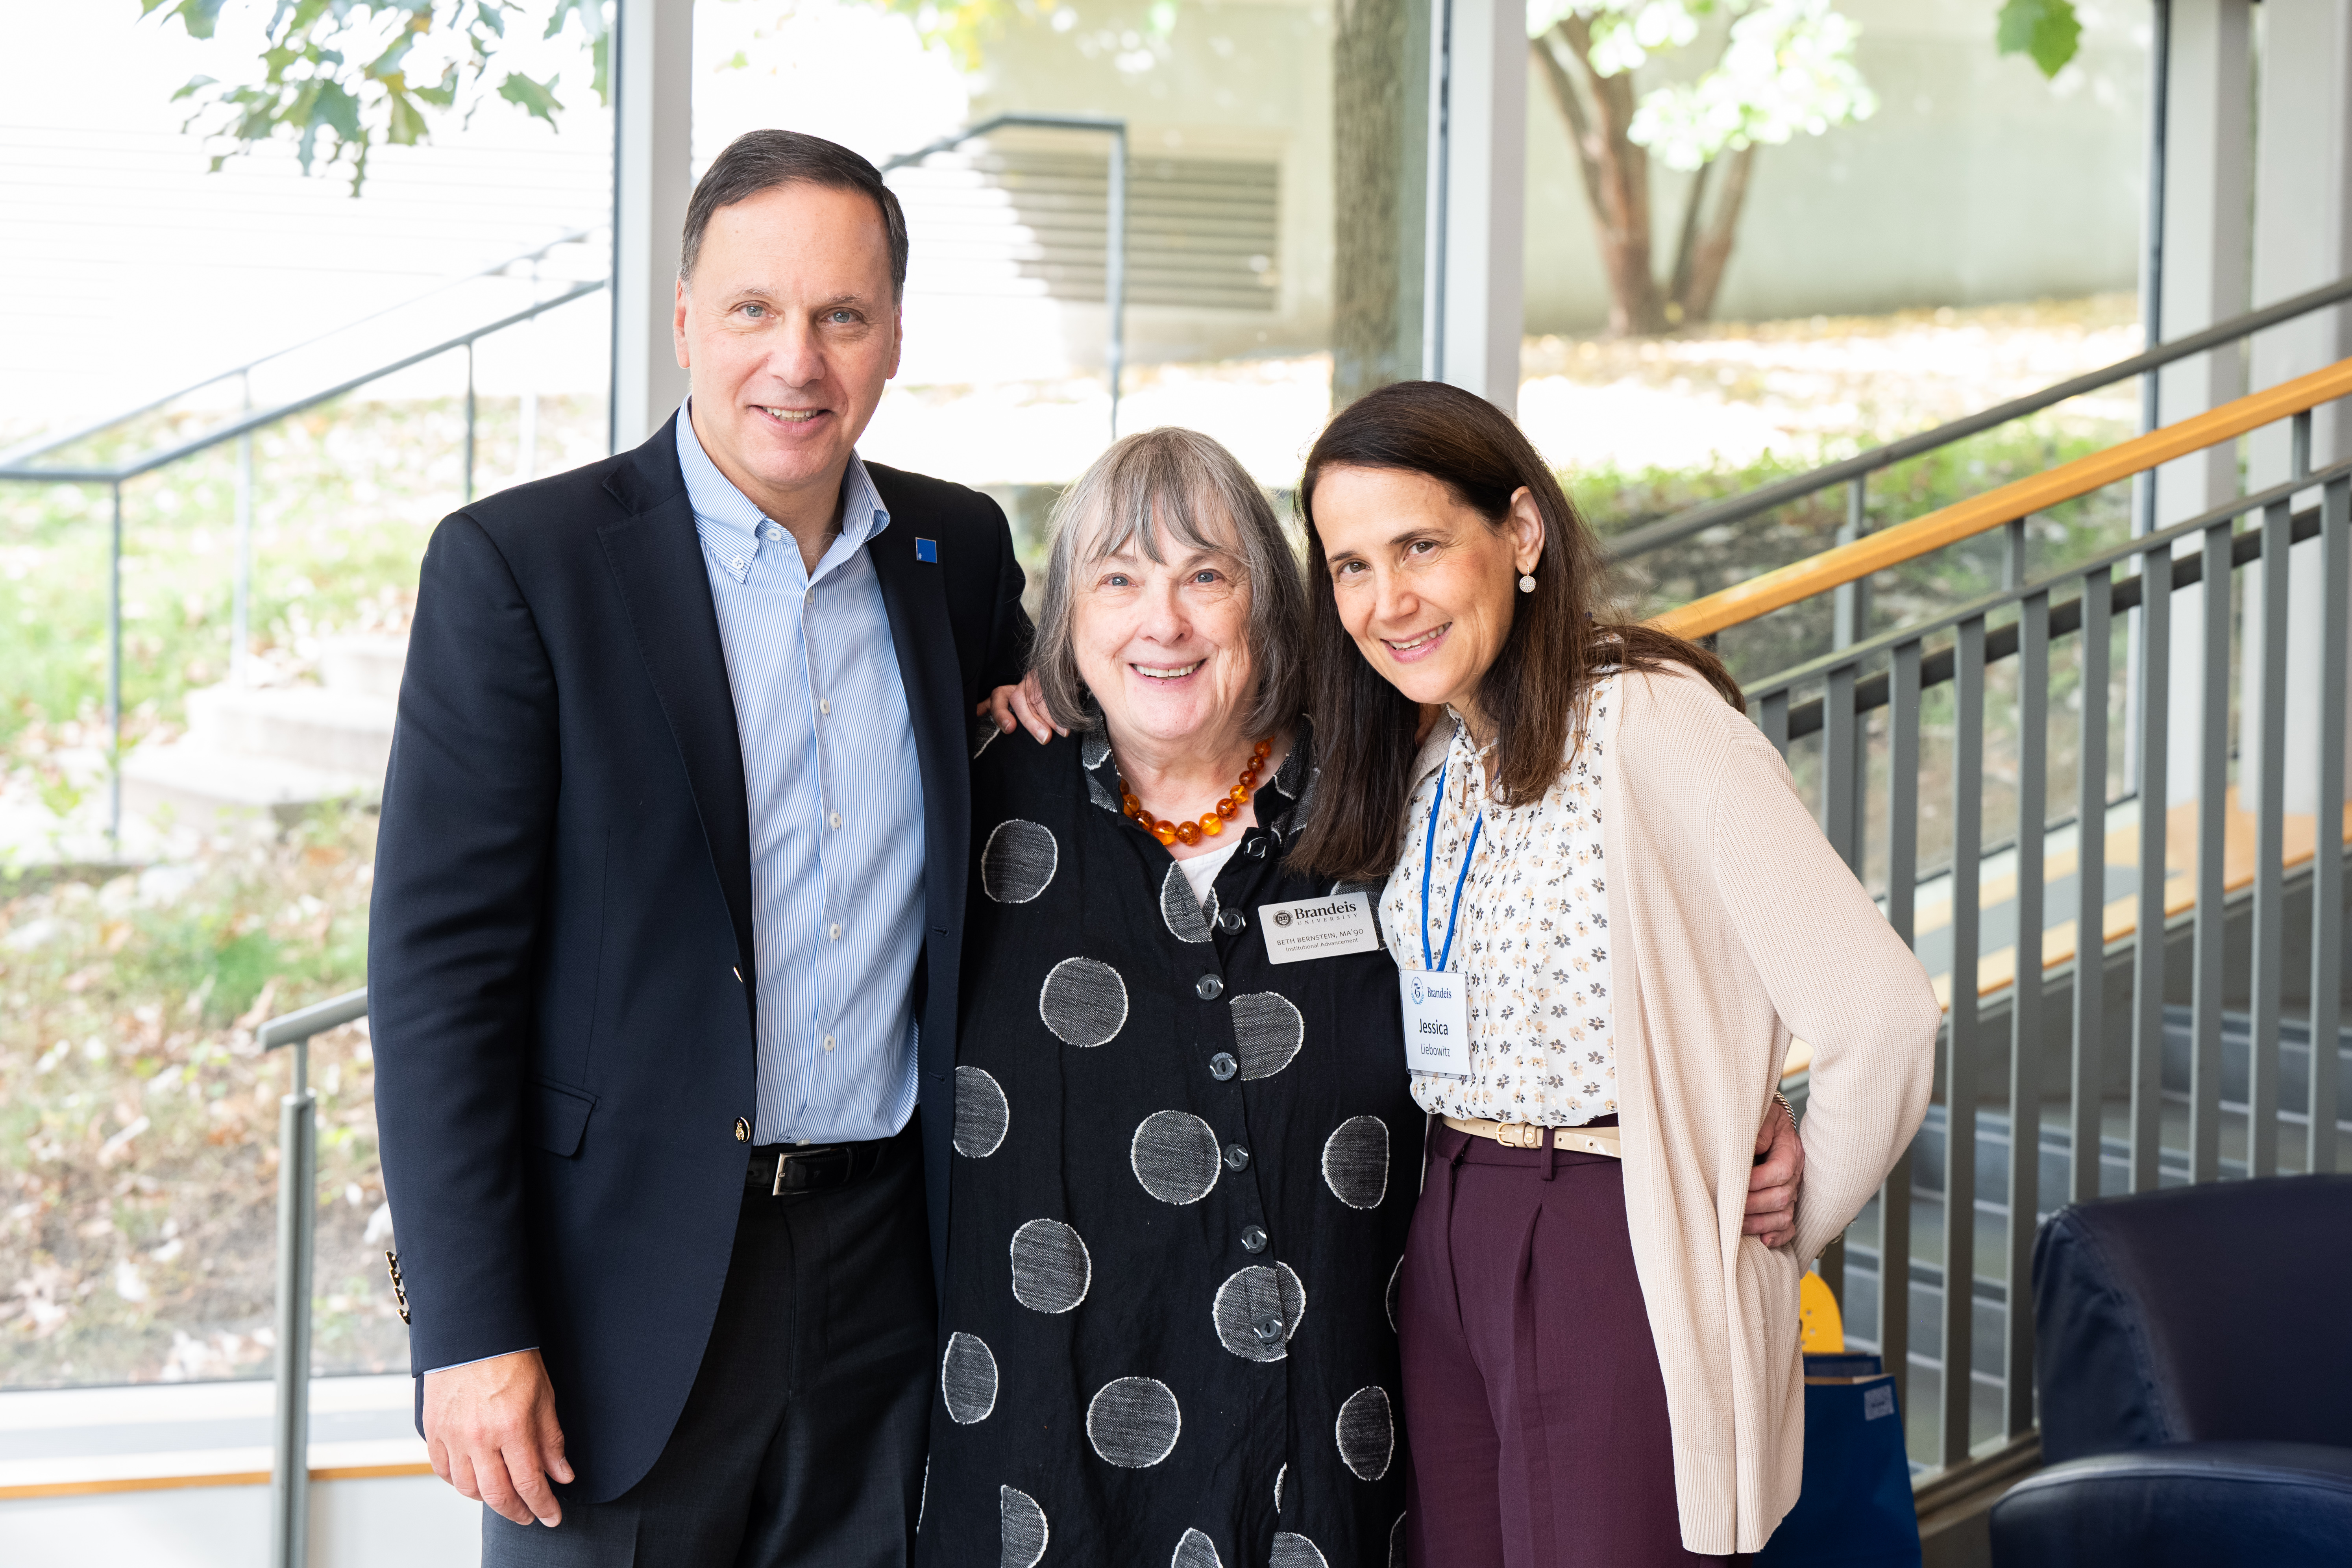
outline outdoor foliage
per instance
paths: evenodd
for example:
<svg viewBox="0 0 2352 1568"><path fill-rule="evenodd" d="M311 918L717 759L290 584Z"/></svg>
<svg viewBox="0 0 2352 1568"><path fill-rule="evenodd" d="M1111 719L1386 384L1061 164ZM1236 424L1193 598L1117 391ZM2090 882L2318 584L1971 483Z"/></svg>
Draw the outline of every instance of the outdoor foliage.
<svg viewBox="0 0 2352 1568"><path fill-rule="evenodd" d="M2053 78L2073 58L2079 46L2081 28L2073 0L2005 0L1998 19L1997 46L2000 54L2027 53L2046 78Z"/></svg>
<svg viewBox="0 0 2352 1568"><path fill-rule="evenodd" d="M0 879L0 1387L254 1375L264 1370L271 1343L279 1096L289 1088L287 1053L260 1056L252 1032L263 1019L362 984L374 821L366 814L325 812L286 834L220 844L199 860L91 883L68 879L31 890ZM384 1236L368 1042L363 1024L314 1041L311 1080L320 1096L317 1364L328 1370L388 1370L404 1362L404 1343L382 1273Z"/></svg>
<svg viewBox="0 0 2352 1568"><path fill-rule="evenodd" d="M1531 0L1526 15L1534 52L1576 152L1612 296L1611 331L1649 334L1709 318L1729 258L1758 148L1870 117L1877 101L1853 62L1857 27L1826 0ZM1666 277L1658 278L1653 263L1654 210L1649 161L1653 153L1671 168L1692 174ZM1715 53L1697 77L1637 90L1635 71L1697 46L1704 32Z"/></svg>
<svg viewBox="0 0 2352 1568"><path fill-rule="evenodd" d="M411 145L429 139L431 116L443 111L468 119L492 97L513 104L552 125L564 106L555 94L557 72L538 79L515 68L492 74L512 24L523 27L545 15L541 38L557 38L570 26L593 57L593 91L608 102L609 27L601 0L274 0L257 67L232 82L197 75L173 95L196 105L188 125L214 144L213 168L257 143L290 134L305 174L311 171L323 148L325 163L348 163L355 196L364 184L370 151L377 145ZM228 0L140 0L142 15L179 21L193 38L212 39Z"/></svg>

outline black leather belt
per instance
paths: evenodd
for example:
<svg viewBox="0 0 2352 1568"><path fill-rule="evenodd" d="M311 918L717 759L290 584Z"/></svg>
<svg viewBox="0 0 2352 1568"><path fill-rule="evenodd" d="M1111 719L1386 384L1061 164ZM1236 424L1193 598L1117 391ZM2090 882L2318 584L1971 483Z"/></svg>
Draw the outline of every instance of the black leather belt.
<svg viewBox="0 0 2352 1568"><path fill-rule="evenodd" d="M898 1138L820 1145L776 1145L751 1149L747 1170L747 1189L778 1196L840 1189L870 1175L881 1168Z"/></svg>

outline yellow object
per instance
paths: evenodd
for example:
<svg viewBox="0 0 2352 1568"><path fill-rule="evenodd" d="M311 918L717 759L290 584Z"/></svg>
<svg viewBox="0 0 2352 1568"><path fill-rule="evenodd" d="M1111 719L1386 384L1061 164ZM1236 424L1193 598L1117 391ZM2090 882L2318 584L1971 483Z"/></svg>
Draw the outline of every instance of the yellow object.
<svg viewBox="0 0 2352 1568"><path fill-rule="evenodd" d="M1845 1350L1842 1317L1836 1298L1818 1273L1809 1270L1801 1276L1800 1307L1802 1352L1811 1354L1839 1353Z"/></svg>

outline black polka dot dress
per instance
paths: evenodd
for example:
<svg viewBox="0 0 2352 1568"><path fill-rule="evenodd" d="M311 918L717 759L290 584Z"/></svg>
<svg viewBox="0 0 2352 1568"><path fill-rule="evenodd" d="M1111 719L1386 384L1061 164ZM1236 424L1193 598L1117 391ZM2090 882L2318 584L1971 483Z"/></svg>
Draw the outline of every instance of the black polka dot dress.
<svg viewBox="0 0 2352 1568"><path fill-rule="evenodd" d="M989 742L974 764L971 906L966 931L940 1373L917 1562L929 1568L1168 1564L1172 1568L1371 1568L1402 1561L1404 1475L1393 1290L1416 1189L1423 1117L1407 1092L1394 966L1381 950L1273 964L1260 926L1260 906L1327 897L1334 889L1284 870L1280 858L1312 768L1305 730L1255 804L1260 819L1199 901L1166 849L1118 812L1116 770L1098 734L1037 746L1022 735Z"/></svg>

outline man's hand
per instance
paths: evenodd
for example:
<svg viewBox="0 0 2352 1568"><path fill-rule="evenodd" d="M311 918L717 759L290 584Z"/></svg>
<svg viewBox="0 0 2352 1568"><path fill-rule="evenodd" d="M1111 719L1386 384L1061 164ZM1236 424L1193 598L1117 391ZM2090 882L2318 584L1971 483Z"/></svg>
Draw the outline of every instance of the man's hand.
<svg viewBox="0 0 2352 1568"><path fill-rule="evenodd" d="M426 1373L424 1379L424 1430L434 1471L467 1498L480 1501L517 1524L559 1525L562 1512L548 1479L570 1484L574 1475L565 1458L551 1385L536 1348Z"/></svg>
<svg viewBox="0 0 2352 1568"><path fill-rule="evenodd" d="M994 722L1002 733L1011 733L1017 725L1025 729L1041 744L1046 743L1056 734L1066 735L1069 731L1050 722L1046 716L1038 679L1034 672L1027 674L1019 684L995 688L977 707L975 711Z"/></svg>
<svg viewBox="0 0 2352 1568"><path fill-rule="evenodd" d="M1804 1151L1789 1113L1778 1097L1772 1102L1755 1142L1756 1158L1747 1201L1743 1234L1759 1237L1769 1247L1785 1246L1794 1238L1796 1200L1804 1165Z"/></svg>

